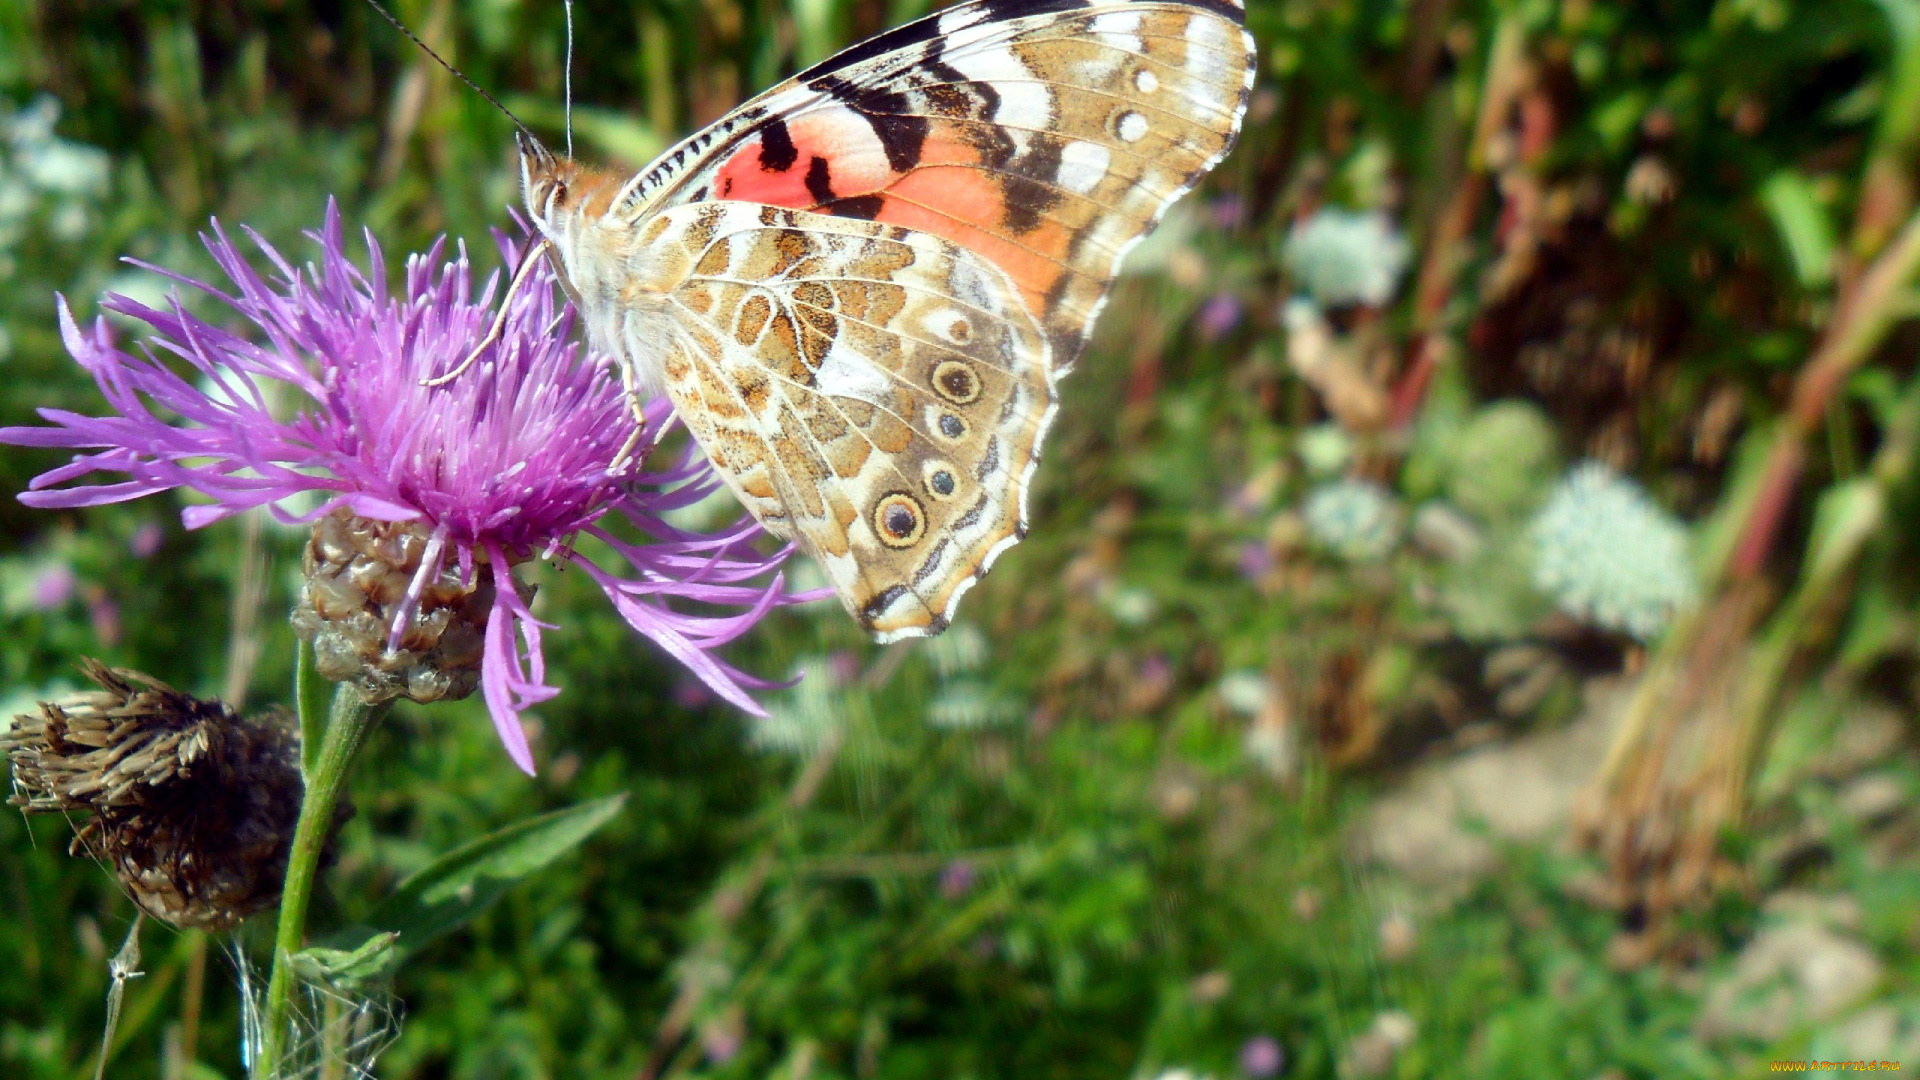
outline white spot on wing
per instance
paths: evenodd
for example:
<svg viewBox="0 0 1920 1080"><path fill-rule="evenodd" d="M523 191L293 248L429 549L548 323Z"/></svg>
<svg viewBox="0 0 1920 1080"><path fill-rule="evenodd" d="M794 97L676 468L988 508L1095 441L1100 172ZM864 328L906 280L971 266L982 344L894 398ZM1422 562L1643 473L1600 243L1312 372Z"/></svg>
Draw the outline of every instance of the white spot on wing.
<svg viewBox="0 0 1920 1080"><path fill-rule="evenodd" d="M956 259L949 270L949 281L954 297L979 308L990 311L997 310L999 298L991 280L972 261Z"/></svg>
<svg viewBox="0 0 1920 1080"><path fill-rule="evenodd" d="M1139 113L1130 111L1121 115L1116 125L1117 133L1122 140L1131 143L1139 141L1148 132L1149 124L1145 117Z"/></svg>
<svg viewBox="0 0 1920 1080"><path fill-rule="evenodd" d="M1190 17L1185 32L1185 37L1191 43L1197 46L1223 51L1228 51L1224 30L1226 26L1224 22L1214 17L1196 14Z"/></svg>
<svg viewBox="0 0 1920 1080"><path fill-rule="evenodd" d="M1228 69L1229 58L1237 51L1226 37L1226 24L1215 18L1197 15L1188 19L1185 36L1191 47L1186 50L1185 71L1202 81L1211 84L1226 83L1230 76Z"/></svg>
<svg viewBox="0 0 1920 1080"><path fill-rule="evenodd" d="M992 118L997 122L1008 125L1044 130L1052 125L1051 93L1046 84L1030 81L1003 84L997 88L1001 98Z"/></svg>
<svg viewBox="0 0 1920 1080"><path fill-rule="evenodd" d="M940 17L938 25L939 33L943 36L951 36L961 29L972 26L985 18L985 11L979 8L963 8L947 12Z"/></svg>
<svg viewBox="0 0 1920 1080"><path fill-rule="evenodd" d="M1061 185L1076 194L1088 195L1106 175L1111 161L1110 151L1105 147L1094 143L1077 141L1068 143L1062 148L1058 176Z"/></svg>
<svg viewBox="0 0 1920 1080"><path fill-rule="evenodd" d="M890 385L886 374L869 359L854 352L836 341L830 348L815 375L817 392L830 396L854 399L885 408L890 404Z"/></svg>
<svg viewBox="0 0 1920 1080"><path fill-rule="evenodd" d="M1137 90L1143 94L1151 94L1159 88L1159 80L1153 71L1142 69L1136 73L1134 81Z"/></svg>
<svg viewBox="0 0 1920 1080"><path fill-rule="evenodd" d="M962 344L971 339L973 326L963 310L955 308L941 308L926 315L926 322L939 336L955 344Z"/></svg>
<svg viewBox="0 0 1920 1080"><path fill-rule="evenodd" d="M1139 12L1118 12L1098 16L1091 20L1090 28L1103 43L1125 51L1139 52L1143 49L1139 31L1142 16Z"/></svg>
<svg viewBox="0 0 1920 1080"><path fill-rule="evenodd" d="M1051 119L1051 94L1046 85L1038 81L1024 63L1008 49L998 46L976 50L963 56L948 55L948 63L971 80L994 83L1000 99L992 118L997 123L1034 129L1048 129Z"/></svg>

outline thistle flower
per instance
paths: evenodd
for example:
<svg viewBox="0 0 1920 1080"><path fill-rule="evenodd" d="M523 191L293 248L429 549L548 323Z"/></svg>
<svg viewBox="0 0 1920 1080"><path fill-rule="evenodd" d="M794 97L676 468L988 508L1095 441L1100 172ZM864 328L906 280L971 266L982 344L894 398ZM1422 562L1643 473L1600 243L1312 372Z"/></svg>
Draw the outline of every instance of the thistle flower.
<svg viewBox="0 0 1920 1080"><path fill-rule="evenodd" d="M1321 548L1355 563L1385 558L1401 540L1404 513L1391 494L1377 484L1360 480L1340 480L1319 486L1307 496L1301 511L1309 534Z"/></svg>
<svg viewBox="0 0 1920 1080"><path fill-rule="evenodd" d="M193 698L138 672L114 669L88 659L81 669L99 689L69 695L14 718L0 734L0 748L13 762L14 803L31 812L89 815L71 847L106 864L144 910L176 926L224 929L277 902L302 794L297 736L284 717L242 720L224 703Z"/></svg>
<svg viewBox="0 0 1920 1080"><path fill-rule="evenodd" d="M1577 466L1553 491L1532 524L1534 582L1566 615L1648 641L1663 631L1677 610L1692 602L1697 590L1688 557L1686 527L1652 501L1639 485L1594 461Z"/></svg>
<svg viewBox="0 0 1920 1080"><path fill-rule="evenodd" d="M1360 304L1378 307L1391 299L1411 260L1411 248L1406 238L1385 214L1378 212L1357 212L1325 207L1290 228L1283 254L1285 266L1298 287L1324 308Z"/></svg>
<svg viewBox="0 0 1920 1080"><path fill-rule="evenodd" d="M365 269L348 259L338 209L330 204L320 233L321 264L300 270L250 230L247 234L276 272L271 280L256 272L217 222L203 242L234 291L147 266L177 286L165 310L112 294L103 307L151 326L155 336L136 353L117 346L104 320L84 329L60 301L60 323L66 348L99 384L113 412L100 418L43 408L49 427L0 429L0 442L80 450L71 463L36 477L21 501L49 509L100 505L185 487L210 501L182 511L189 529L262 505L287 523L317 523L296 627L314 640L332 678L352 678L370 695L460 696L478 683L510 757L529 773L533 760L518 714L559 692L546 679L540 622L512 568L539 555L578 565L602 589L621 616L733 705L763 715L747 688L765 686L712 655L777 604L799 601L773 572L788 552L765 556L752 545L761 533L749 518L709 535L673 528L661 515L709 495L719 481L693 451L661 470L616 476L609 468L635 425L612 368L566 343L575 314L556 298L552 274L543 263L509 304L503 332L472 369L442 387L421 384L461 363L490 327L495 276L475 298L465 252L443 264L444 241L407 260L402 288L390 291L381 251L369 233ZM253 325L244 337L188 313L178 287L202 293ZM645 403L649 451L671 421L667 401ZM580 533L601 540L619 562L603 566L571 549ZM731 608L730 614L691 614L668 606L673 599ZM611 514L651 538L633 543L607 528ZM310 491L321 501L303 514L289 512L287 501ZM59 486L96 473L125 474L118 482ZM498 238L509 265L521 256L517 243Z"/></svg>

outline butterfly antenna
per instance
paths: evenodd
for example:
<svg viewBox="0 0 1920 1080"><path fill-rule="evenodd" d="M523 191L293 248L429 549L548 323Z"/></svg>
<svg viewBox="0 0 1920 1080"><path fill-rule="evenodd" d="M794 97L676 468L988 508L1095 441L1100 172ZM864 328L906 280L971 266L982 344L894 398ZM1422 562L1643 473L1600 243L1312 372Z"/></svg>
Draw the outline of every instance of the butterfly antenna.
<svg viewBox="0 0 1920 1080"><path fill-rule="evenodd" d="M564 93L565 129L568 158L573 157L573 132L571 118L572 106L571 78L574 42L574 30L572 12L573 4L572 0L563 0L566 19L566 55L564 73Z"/></svg>
<svg viewBox="0 0 1920 1080"><path fill-rule="evenodd" d="M392 25L435 61L506 116L520 131L532 138L533 134L519 118L492 95L478 85L442 57L409 29L377 0L367 0L368 4ZM569 132L569 157L571 141Z"/></svg>

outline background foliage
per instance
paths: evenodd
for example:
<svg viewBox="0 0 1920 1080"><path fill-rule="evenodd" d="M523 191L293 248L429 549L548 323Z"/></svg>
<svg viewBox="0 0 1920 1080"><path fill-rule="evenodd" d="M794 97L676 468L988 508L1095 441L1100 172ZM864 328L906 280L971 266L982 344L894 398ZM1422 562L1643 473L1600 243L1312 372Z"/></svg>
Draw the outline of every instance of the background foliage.
<svg viewBox="0 0 1920 1080"><path fill-rule="evenodd" d="M566 627L547 647L565 693L537 714L539 779L513 770L478 704L397 710L366 752L322 920L351 921L437 853L532 813L626 791L626 810L585 846L413 960L395 986L407 1020L380 1073L398 1078L715 1076L856 1077L1335 1076L1700 1077L1752 1072L1773 1057L1920 1059L1920 833L1915 340L1904 276L1875 309L1861 299L1913 208L1920 111L1920 8L1910 0L1252 0L1261 71L1241 147L1134 260L1067 395L1035 501L1037 529L968 600L968 622L942 640L876 649L833 607L779 615L734 657L751 671L810 673L760 725L718 706L630 636L578 575L547 572L539 599ZM479 251L515 196L509 122L428 63L358 0L23 2L0 7L0 423L27 423L35 407L98 408L97 392L59 348L52 297L155 290L120 254L204 272L194 235L213 214L295 251L332 194L394 252L448 231ZM299 535L261 520L186 533L164 500L55 516L0 500L0 671L10 714L73 684L76 656L97 655L208 695L285 701ZM574 82L580 155L633 166L766 84L925 7L919 0L582 0ZM34 1079L92 1076L110 956L132 912L98 868L63 856L67 824L0 814L0 1074ZM1694 525L1688 566L1706 616L1645 644L1533 580L1534 518L1565 467L1595 458ZM238 1076L234 954L262 945L150 931L109 1076ZM396 14L539 129L558 128L564 39L561 6L512 0L402 0ZM1375 231L1316 254L1292 232L1329 206L1378 214ZM1596 549L1666 622L1650 559L1631 535ZM1595 771L1608 744L1668 781L1639 802ZM1624 709L1704 750L1607 734ZM9 450L0 485L18 491L50 458ZM1873 331L1852 361L1820 368L1822 350L1862 325ZM1388 278L1379 295L1329 297L1345 272ZM1707 690L1731 682L1760 692L1723 708Z"/></svg>

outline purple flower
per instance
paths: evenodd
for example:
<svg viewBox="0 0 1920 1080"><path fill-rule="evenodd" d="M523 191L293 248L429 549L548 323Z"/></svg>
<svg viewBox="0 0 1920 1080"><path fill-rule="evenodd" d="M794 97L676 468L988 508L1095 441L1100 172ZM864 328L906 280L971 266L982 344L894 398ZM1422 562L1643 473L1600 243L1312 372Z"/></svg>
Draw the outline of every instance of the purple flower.
<svg viewBox="0 0 1920 1080"><path fill-rule="evenodd" d="M164 541L164 531L158 522L147 521L138 526L129 541L129 550L136 558L143 559L149 558L158 552Z"/></svg>
<svg viewBox="0 0 1920 1080"><path fill-rule="evenodd" d="M1218 292L1204 302L1197 316L1197 321L1202 339L1210 342L1220 340L1235 329L1241 321L1243 310L1238 298L1229 292Z"/></svg>
<svg viewBox="0 0 1920 1080"><path fill-rule="evenodd" d="M1281 1072L1285 1062L1284 1052L1278 1041L1270 1036L1263 1035L1250 1038L1242 1047L1239 1057L1240 1070L1248 1076L1260 1080L1275 1076Z"/></svg>
<svg viewBox="0 0 1920 1080"><path fill-rule="evenodd" d="M842 686L851 684L859 677L861 670L859 657L851 651L841 650L828 655L827 660L827 667L835 684Z"/></svg>
<svg viewBox="0 0 1920 1080"><path fill-rule="evenodd" d="M31 590L31 602L34 609L44 612L64 608L72 598L77 582L76 576L71 566L63 561L55 561L46 565L34 579Z"/></svg>
<svg viewBox="0 0 1920 1080"><path fill-rule="evenodd" d="M1208 207L1215 227L1224 231L1230 231L1242 225L1246 218L1246 210L1244 202L1238 195L1226 194L1213 200Z"/></svg>
<svg viewBox="0 0 1920 1080"><path fill-rule="evenodd" d="M1281 1050L1281 1043L1272 1036L1255 1036L1240 1047L1240 1071L1259 1080L1264 1080L1269 1076L1278 1076L1286 1063L1286 1051Z"/></svg>
<svg viewBox="0 0 1920 1080"><path fill-rule="evenodd" d="M34 478L22 502L52 508L100 505L185 487L211 501L182 511L185 525L194 529L259 505L287 523L311 522L340 508L370 522L414 522L428 535L419 571L393 620L394 638L425 585L451 567L470 585L483 575L493 583L479 680L497 730L516 764L531 774L533 760L518 714L559 692L546 681L541 634L552 626L535 619L510 568L537 555L579 565L626 619L726 701L763 716L747 689L768 686L719 660L713 651L745 633L773 605L813 598L788 593L775 569L791 549L767 557L752 546L761 532L749 518L711 535L668 526L661 514L704 498L720 481L692 449L662 470L610 474L609 467L635 426L611 364L567 342L575 313L556 299L552 274L543 262L511 302L503 334L474 367L444 386L424 387L421 381L452 369L482 340L490 324L496 275L475 299L465 251L443 264L444 240L406 262L403 288L390 292L380 248L369 233L365 269L348 260L338 208L330 203L320 233L321 265L298 269L249 229L246 234L278 273L263 279L218 224L202 241L232 285L232 293L153 266L144 267L218 301L253 326L244 336L187 313L177 289L165 311L113 294L102 306L152 326L155 335L135 353L117 347L104 320L83 329L60 299L60 325L68 352L93 375L113 411L99 418L42 408L50 427L0 429L0 442L80 450L71 463ZM645 403L650 448L672 421L666 400ZM572 550L581 534L603 541L614 557L597 562ZM312 492L320 505L295 516L283 503ZM58 486L94 473L125 474L123 481ZM670 599L732 610L694 614L674 609ZM637 543L607 527L621 518L648 539ZM519 245L497 236L505 261L516 264Z"/></svg>
<svg viewBox="0 0 1920 1080"><path fill-rule="evenodd" d="M960 898L972 889L977 877L976 869L971 862L965 859L955 859L944 867L939 877L939 890L945 899L954 900Z"/></svg>
<svg viewBox="0 0 1920 1080"><path fill-rule="evenodd" d="M110 647L118 644L121 636L120 607L105 590L96 586L88 590L87 601L90 625L98 642Z"/></svg>
<svg viewBox="0 0 1920 1080"><path fill-rule="evenodd" d="M1237 561L1237 568L1242 577L1250 581L1257 583L1263 580L1272 572L1276 565L1276 561L1267 543L1261 540L1248 540L1241 545Z"/></svg>

